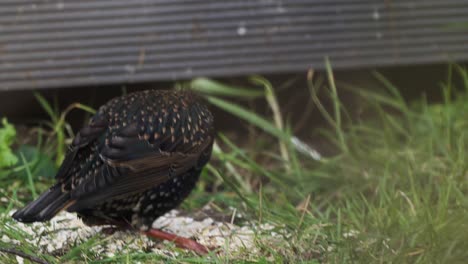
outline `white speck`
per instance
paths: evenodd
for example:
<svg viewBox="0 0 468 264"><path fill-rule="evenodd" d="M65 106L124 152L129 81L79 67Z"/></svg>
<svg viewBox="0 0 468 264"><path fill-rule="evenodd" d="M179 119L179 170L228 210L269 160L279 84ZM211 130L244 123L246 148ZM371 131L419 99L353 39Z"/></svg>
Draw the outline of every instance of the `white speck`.
<svg viewBox="0 0 468 264"><path fill-rule="evenodd" d="M7 203L8 201L9 200L5 197L1 197L0 200L2 202Z"/></svg>
<svg viewBox="0 0 468 264"><path fill-rule="evenodd" d="M355 230L351 230L348 232L343 234L343 237L346 238L353 238L357 237L357 236L359 233L359 231Z"/></svg>
<svg viewBox="0 0 468 264"><path fill-rule="evenodd" d="M277 12L280 13L286 13L286 9L282 6L278 6L277 8Z"/></svg>
<svg viewBox="0 0 468 264"><path fill-rule="evenodd" d="M16 256L16 260L18 264L23 264L24 263L24 259L22 257L18 256Z"/></svg>
<svg viewBox="0 0 468 264"><path fill-rule="evenodd" d="M260 227L262 230L271 230L275 228L276 227L268 223L264 223L266 224L261 224Z"/></svg>
<svg viewBox="0 0 468 264"><path fill-rule="evenodd" d="M11 241L11 240L8 236L4 235L3 235L1 239L2 242L6 243L10 243Z"/></svg>
<svg viewBox="0 0 468 264"><path fill-rule="evenodd" d="M379 20L380 18L380 14L378 10L379 9L375 9L373 13L372 14L373 19L375 20Z"/></svg>
<svg viewBox="0 0 468 264"><path fill-rule="evenodd" d="M151 204L149 205L145 208L144 213L147 213L151 211L152 209L153 211L153 205Z"/></svg>
<svg viewBox="0 0 468 264"><path fill-rule="evenodd" d="M65 6L66 5L62 2L60 2L56 4L56 8L59 10L63 10Z"/></svg>
<svg viewBox="0 0 468 264"><path fill-rule="evenodd" d="M383 36L384 35L380 32L376 32L376 37L377 39L381 39Z"/></svg>
<svg viewBox="0 0 468 264"><path fill-rule="evenodd" d="M237 34L240 36L242 36L246 35L247 31L247 29L244 25L240 25L237 30Z"/></svg>
<svg viewBox="0 0 468 264"><path fill-rule="evenodd" d="M136 67L132 65L125 65L124 68L124 70L128 73L132 74L135 73L136 69Z"/></svg>
<svg viewBox="0 0 468 264"><path fill-rule="evenodd" d="M304 142L298 138L294 136L292 137L291 138L291 142L296 149L300 152L310 157L315 160L321 160L322 157L320 153Z"/></svg>

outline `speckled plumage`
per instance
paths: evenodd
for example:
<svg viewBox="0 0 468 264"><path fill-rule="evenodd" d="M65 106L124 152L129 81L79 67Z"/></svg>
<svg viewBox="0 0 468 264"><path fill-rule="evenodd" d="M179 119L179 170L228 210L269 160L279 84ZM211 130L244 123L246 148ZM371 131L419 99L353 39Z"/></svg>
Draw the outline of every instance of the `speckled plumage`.
<svg viewBox="0 0 468 264"><path fill-rule="evenodd" d="M196 95L189 92L148 90L134 93L113 99L99 109L90 121L89 125L80 130L73 142L56 176L57 183L37 199L15 213L14 218L24 222L47 221L62 209L76 213L88 224L128 224L142 230L147 230L155 219L180 204L189 194L196 184L201 170L210 158L213 141L213 117L206 107L200 103Z"/></svg>

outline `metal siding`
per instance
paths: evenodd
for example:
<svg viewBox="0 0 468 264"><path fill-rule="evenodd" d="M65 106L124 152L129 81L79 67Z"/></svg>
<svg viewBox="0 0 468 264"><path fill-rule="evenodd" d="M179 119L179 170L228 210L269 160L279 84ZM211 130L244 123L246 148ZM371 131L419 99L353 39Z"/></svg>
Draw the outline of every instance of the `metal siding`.
<svg viewBox="0 0 468 264"><path fill-rule="evenodd" d="M449 61L459 61L468 59L468 30L451 24L467 21L468 1L420 0L416 1L398 0L375 1L365 0L254 0L208 1L186 0L43 1L33 0L0 0L0 90L57 87L163 80L175 80L199 76L227 76L260 73L303 71L310 67L323 68L324 57L329 56L335 68L429 63Z"/></svg>

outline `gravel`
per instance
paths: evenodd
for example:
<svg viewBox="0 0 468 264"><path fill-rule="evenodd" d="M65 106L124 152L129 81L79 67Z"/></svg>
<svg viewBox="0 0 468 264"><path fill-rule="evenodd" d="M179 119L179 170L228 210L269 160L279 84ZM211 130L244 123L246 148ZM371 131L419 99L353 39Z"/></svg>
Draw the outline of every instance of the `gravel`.
<svg viewBox="0 0 468 264"><path fill-rule="evenodd" d="M64 254L70 249L86 241L90 238L95 236L99 238L88 249L98 258L111 257L117 254L121 254L141 252L152 252L170 257L176 257L180 251L175 251L170 243L153 240L137 232L131 231L115 231L111 236L101 232L104 227L100 226L89 227L83 224L76 214L61 212L49 222L26 224L15 222L8 222L9 227L24 231L27 243L37 245L41 253L56 255ZM196 220L188 216L180 216L179 210L173 210L155 221L151 227L159 229L184 237L191 238L210 248L219 248L218 252L223 252L233 255L244 252L253 253L257 252L256 243L258 237L255 231L269 234L272 239L282 239L280 235L272 231L276 226L265 224L256 227L252 225L239 226L231 223L216 221L209 217L202 219ZM4 235L0 239L6 243L19 245L20 241ZM18 264L23 260L18 259ZM14 211L9 212L11 216Z"/></svg>

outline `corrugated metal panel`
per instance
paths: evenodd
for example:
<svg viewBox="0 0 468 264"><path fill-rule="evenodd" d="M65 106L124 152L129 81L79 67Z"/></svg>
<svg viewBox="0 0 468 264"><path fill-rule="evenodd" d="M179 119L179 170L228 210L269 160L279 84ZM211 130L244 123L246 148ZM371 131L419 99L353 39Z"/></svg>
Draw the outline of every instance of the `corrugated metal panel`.
<svg viewBox="0 0 468 264"><path fill-rule="evenodd" d="M196 76L229 76L242 74L303 71L310 67L322 68L324 56L329 56L335 68L458 61L468 59L468 30L450 25L468 20L468 0L420 0L416 1L402 0L232 0L228 1L166 0L63 1L39 0L1 0L0 5L0 90L15 89L74 86L81 85L180 79Z"/></svg>

